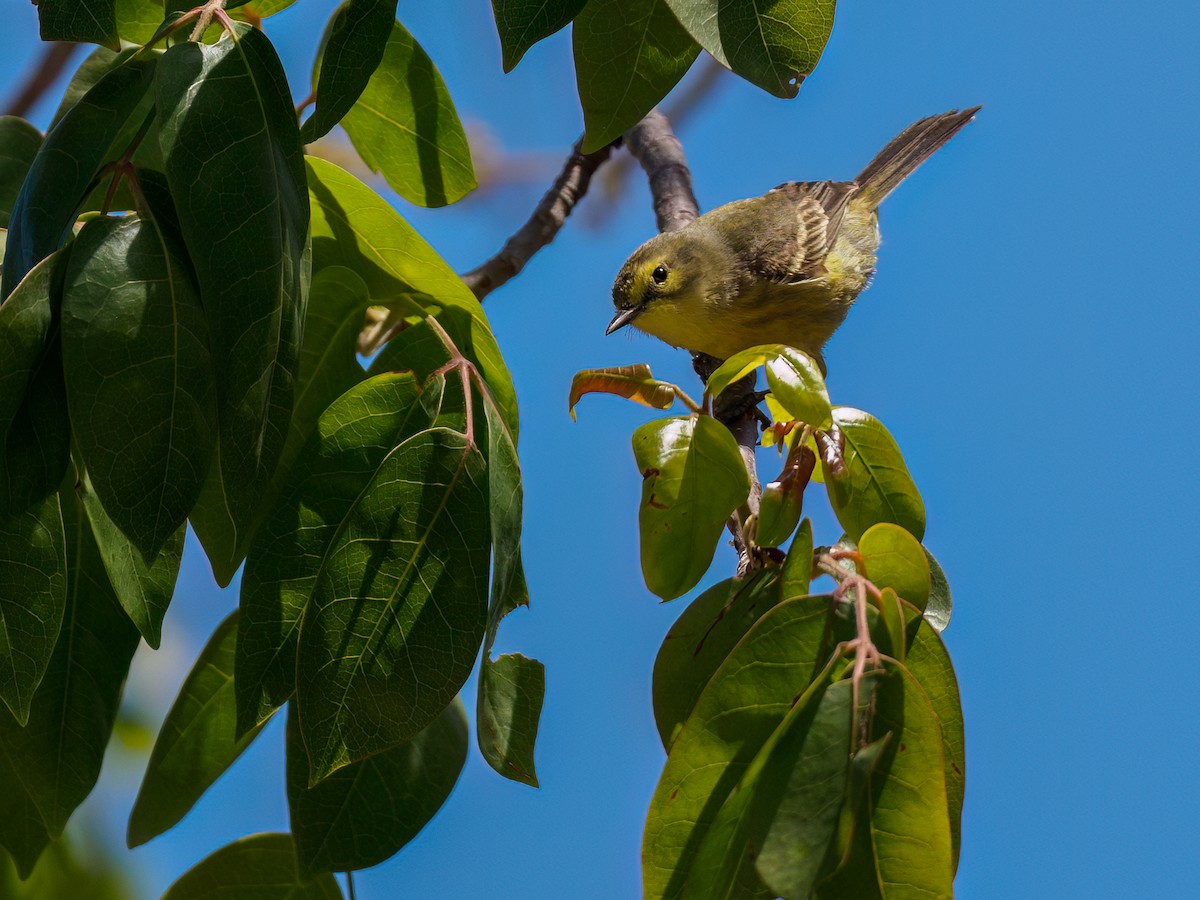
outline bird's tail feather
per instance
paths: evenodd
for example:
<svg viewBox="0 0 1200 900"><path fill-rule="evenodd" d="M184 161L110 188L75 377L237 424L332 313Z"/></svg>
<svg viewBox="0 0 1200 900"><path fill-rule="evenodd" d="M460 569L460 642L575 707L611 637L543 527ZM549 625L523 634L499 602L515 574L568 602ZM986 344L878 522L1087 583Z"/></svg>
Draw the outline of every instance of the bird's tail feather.
<svg viewBox="0 0 1200 900"><path fill-rule="evenodd" d="M864 196L878 206L908 175L953 137L975 114L981 107L977 106L960 112L956 110L924 118L910 125L885 146L865 168L856 180L861 189L859 196Z"/></svg>

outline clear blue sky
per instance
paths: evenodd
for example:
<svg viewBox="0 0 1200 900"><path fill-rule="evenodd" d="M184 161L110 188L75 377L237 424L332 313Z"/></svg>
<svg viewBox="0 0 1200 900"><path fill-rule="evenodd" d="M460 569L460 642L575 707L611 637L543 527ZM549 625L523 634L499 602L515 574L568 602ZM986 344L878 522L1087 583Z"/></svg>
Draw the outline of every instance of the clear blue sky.
<svg viewBox="0 0 1200 900"><path fill-rule="evenodd" d="M1193 759L1200 723L1187 681L1200 614L1186 586L1198 539L1196 452L1196 228L1200 12L1178 1L1143 9L1102 0L989 4L938 0L917 4L865 0L842 4L825 58L794 102L778 101L731 77L720 83L706 108L680 129L703 207L762 192L785 180L851 176L902 126L923 115L982 102L981 116L886 203L879 274L827 351L833 400L877 413L898 439L929 509L928 544L948 571L957 604L947 640L959 675L966 715L968 780L958 892L962 898L1179 897L1200 882L1194 823L1200 795ZM654 230L644 182L633 179L604 227L585 227L601 198L589 197L556 243L485 304L520 391L527 500L525 556L534 605L505 622L498 649L523 651L546 662L549 686L538 752L540 791L501 780L474 753L450 801L423 835L386 864L356 877L360 898L635 898L643 816L664 759L650 714L650 671L659 642L684 603L659 605L640 582L635 533L638 482L628 437L648 412L612 398L588 398L571 424L564 399L574 370L646 360L660 376L694 384L686 357L646 337L605 337L611 279L625 256ZM445 211L401 210L454 266L466 270L491 253L528 213L581 128L566 34L536 47L512 75L504 76L487 0L437 4L403 1L399 15L439 65L463 118L486 128L505 152L532 155L536 175ZM286 828L281 727L277 722L178 828L129 855L148 897L214 848L247 833ZM219 592L191 543L160 653L139 656L130 696L161 715L212 627L236 604L236 589ZM268 24L300 95L331 0L302 0ZM120 840L140 773L111 753L100 791L78 815ZM34 8L8 0L0 75L8 84L31 55ZM818 493L809 502L820 543L839 534ZM710 581L732 571L732 554L720 553Z"/></svg>

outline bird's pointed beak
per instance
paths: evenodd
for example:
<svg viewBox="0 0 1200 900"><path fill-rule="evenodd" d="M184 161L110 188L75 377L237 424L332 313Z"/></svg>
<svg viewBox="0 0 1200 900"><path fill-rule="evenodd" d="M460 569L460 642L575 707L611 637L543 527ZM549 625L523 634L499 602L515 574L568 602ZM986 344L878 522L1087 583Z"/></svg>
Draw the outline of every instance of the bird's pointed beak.
<svg viewBox="0 0 1200 900"><path fill-rule="evenodd" d="M643 312L644 306L640 305L625 309L619 310L611 321L606 330L605 334L609 335L629 324Z"/></svg>

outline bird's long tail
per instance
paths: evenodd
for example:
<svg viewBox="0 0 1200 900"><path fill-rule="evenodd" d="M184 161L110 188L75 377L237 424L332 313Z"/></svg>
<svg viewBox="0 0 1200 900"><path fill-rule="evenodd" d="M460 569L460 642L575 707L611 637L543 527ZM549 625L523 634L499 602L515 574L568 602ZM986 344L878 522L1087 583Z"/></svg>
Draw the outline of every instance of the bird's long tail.
<svg viewBox="0 0 1200 900"><path fill-rule="evenodd" d="M956 110L924 118L910 125L885 146L855 179L861 189L860 195L878 205L911 173L949 140L970 120L981 107L977 106L960 112Z"/></svg>

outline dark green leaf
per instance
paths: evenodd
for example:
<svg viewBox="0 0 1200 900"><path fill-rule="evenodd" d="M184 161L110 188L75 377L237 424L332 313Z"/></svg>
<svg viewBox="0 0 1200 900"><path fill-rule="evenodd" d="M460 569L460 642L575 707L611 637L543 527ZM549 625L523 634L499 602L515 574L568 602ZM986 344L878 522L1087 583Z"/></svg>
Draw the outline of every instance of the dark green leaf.
<svg viewBox="0 0 1200 900"><path fill-rule="evenodd" d="M965 761L963 716L956 677L948 654L942 640L933 627L920 627L910 649L907 664L909 671L923 688L941 727L945 765L945 778L954 868L958 865L961 837L961 819L965 786Z"/></svg>
<svg viewBox="0 0 1200 900"><path fill-rule="evenodd" d="M926 560L926 553L918 541L904 529L891 523L880 523L868 529L859 540L858 549L863 558L863 566L858 570L880 588L891 588L904 600L919 610L924 610L930 595L930 569Z"/></svg>
<svg viewBox="0 0 1200 900"><path fill-rule="evenodd" d="M72 76L64 92L61 100L49 127L52 130L70 109L109 71L136 52L136 48L129 48L118 53L105 47L96 47L83 61Z"/></svg>
<svg viewBox="0 0 1200 900"><path fill-rule="evenodd" d="M828 427L831 415L830 403L825 383L819 367L806 353L781 344L774 344L755 347L739 352L724 362L710 377L706 389L715 397L720 395L728 386L749 374L760 366L765 366L767 383L775 400L791 417L816 427Z"/></svg>
<svg viewBox="0 0 1200 900"><path fill-rule="evenodd" d="M395 18L397 0L346 0L335 10L328 27L326 40L314 72L316 107L313 114L300 129L303 143L312 143L329 132L343 117L356 102L383 58Z"/></svg>
<svg viewBox="0 0 1200 900"><path fill-rule="evenodd" d="M503 70L509 73L532 45L562 29L577 16L588 0L491 0L502 51Z"/></svg>
<svg viewBox="0 0 1200 900"><path fill-rule="evenodd" d="M427 307L438 309L459 308L471 316L469 331L443 313L438 318L449 328L459 349L476 363L503 413L515 442L518 431L516 399L510 377L478 300L442 258L377 193L335 165L309 156L307 161L312 201L312 238L314 270L337 264L354 270L367 284L372 303L391 307L402 306L420 312Z"/></svg>
<svg viewBox="0 0 1200 900"><path fill-rule="evenodd" d="M0 517L14 515L42 501L59 487L66 473L70 450L70 424L68 420L61 349L56 333L53 333L43 355L31 372L27 391L10 423L0 458Z"/></svg>
<svg viewBox="0 0 1200 900"><path fill-rule="evenodd" d="M167 541L162 549L149 565L141 554L106 514L85 473L76 489L91 526L91 530L110 583L119 602L150 647L159 649L162 621L173 594L183 552L186 528L181 526Z"/></svg>
<svg viewBox="0 0 1200 900"><path fill-rule="evenodd" d="M162 0L115 0L115 12L116 28L121 40L137 44L145 44L152 38L164 19L164 6Z"/></svg>
<svg viewBox="0 0 1200 900"><path fill-rule="evenodd" d="M0 847L10 854L19 877L24 880L29 877L43 851L50 842L50 836L32 799L23 784L22 773L17 770L6 745L0 741ZM0 879L0 891L5 887Z"/></svg>
<svg viewBox="0 0 1200 900"><path fill-rule="evenodd" d="M111 154L126 125L146 96L154 75L154 59L131 59L107 72L63 117L48 134L32 164L12 213L3 266L3 288L0 296L6 298L34 265L58 248L69 234L78 209L102 166Z"/></svg>
<svg viewBox="0 0 1200 900"><path fill-rule="evenodd" d="M792 599L807 595L812 575L813 541L811 522L806 518L801 524L791 545L782 571L781 592L781 599Z"/></svg>
<svg viewBox="0 0 1200 900"><path fill-rule="evenodd" d="M121 690L140 636L118 604L110 586L84 514L69 490L62 497L62 512L66 535L68 600L54 652L34 699L25 728L0 710L0 741L52 837L60 835L70 815L94 787L117 714ZM57 525L59 501L57 495L48 502Z"/></svg>
<svg viewBox="0 0 1200 900"><path fill-rule="evenodd" d="M235 737L236 707L234 692L234 660L239 617L236 610L219 625L198 657L163 723L149 760L144 778L130 817L127 835L128 847L136 847L173 827L252 742L262 726L257 726L240 737Z"/></svg>
<svg viewBox="0 0 1200 900"><path fill-rule="evenodd" d="M32 379L50 339L54 313L60 297L64 254L56 253L36 265L0 307L0 437L5 436L26 397Z"/></svg>
<svg viewBox="0 0 1200 900"><path fill-rule="evenodd" d="M188 250L196 270L209 327L217 387L219 439L208 485L193 523L220 577L231 576L247 543L247 534L284 444L290 419L307 284L308 195L295 113L282 67L269 40L259 30L240 24L212 46L188 41L171 47L162 57L156 85L166 172Z"/></svg>
<svg viewBox="0 0 1200 900"><path fill-rule="evenodd" d="M410 202L427 207L439 207L457 201L477 186L466 136L445 85L430 58L399 22L394 22L383 58L363 92L341 121L354 147L371 170L382 174L392 188Z"/></svg>
<svg viewBox="0 0 1200 900"><path fill-rule="evenodd" d="M38 0L38 15L42 41L70 41L98 43L114 49L119 49L119 39L116 21L116 0L90 0L83 2L76 0Z"/></svg>
<svg viewBox="0 0 1200 900"><path fill-rule="evenodd" d="M327 871L306 879L299 875L295 845L290 834L264 833L243 838L217 850L188 871L165 892L161 900L212 900L215 896L225 900L341 900L342 894L333 875Z"/></svg>
<svg viewBox="0 0 1200 900"><path fill-rule="evenodd" d="M949 821L943 736L937 716L920 684L902 667L877 687L873 733L893 732L893 738L871 780L872 794L870 829L878 879L884 897L953 897L953 846Z"/></svg>
<svg viewBox="0 0 1200 900"><path fill-rule="evenodd" d="M442 427L410 437L383 461L328 551L325 568L304 615L297 656L297 696L302 735L310 757L311 785L343 766L406 741L430 723L458 692L474 664L487 623L487 590L490 541L486 463L464 436Z"/></svg>
<svg viewBox="0 0 1200 900"><path fill-rule="evenodd" d="M330 547L357 514L357 507L389 455L411 436L429 428L437 414L443 386L441 378L420 391L410 373L381 374L350 389L327 409L288 479L288 487L259 530L242 579L236 686L239 735L261 722L294 692L296 672L295 647L300 618L326 565Z"/></svg>
<svg viewBox="0 0 1200 900"><path fill-rule="evenodd" d="M675 85L689 69L700 51L696 43L680 25L664 0L590 0L575 20L573 27L573 44L577 83L585 121L583 152L592 152L614 141L646 115Z"/></svg>
<svg viewBox="0 0 1200 900"><path fill-rule="evenodd" d="M21 186L42 142L42 135L33 125L16 116L1 116L0 121L0 228L7 229Z"/></svg>
<svg viewBox="0 0 1200 900"><path fill-rule="evenodd" d="M712 418L704 415L655 420L638 427L633 436L634 457L644 480L639 515L643 577L651 591L664 600L674 599L694 587L709 567L728 516L748 497L749 479L736 443L727 428Z"/></svg>
<svg viewBox="0 0 1200 900"><path fill-rule="evenodd" d="M17 514L0 517L0 698L22 726L29 719L32 700L50 665L68 602L67 559L63 522L57 496L51 494L32 508Z"/></svg>
<svg viewBox="0 0 1200 900"><path fill-rule="evenodd" d="M308 788L308 762L294 711L290 713L288 725L287 779L291 829L295 837L301 873L366 869L389 858L419 833L449 797L466 760L468 743L466 716L461 701L456 699L435 719L405 744L344 767L314 787Z"/></svg>
<svg viewBox="0 0 1200 900"><path fill-rule="evenodd" d="M726 66L753 83L779 97L795 97L802 79L812 72L820 58L833 26L835 0L777 0L771 3L741 0L665 0L694 39Z"/></svg>
<svg viewBox="0 0 1200 900"><path fill-rule="evenodd" d="M689 604L667 633L656 657L653 674L653 703L655 719L664 748L668 751L709 680L737 643L757 620L780 601L779 578L774 570L763 570L744 580L727 579L711 587Z"/></svg>
<svg viewBox="0 0 1200 900"><path fill-rule="evenodd" d="M185 521L200 492L208 467L214 436L213 372L204 313L185 253L173 234L152 217L131 216L122 218L102 217L87 222L73 244L62 302L62 336L68 401L75 439L93 485L107 513L150 561Z"/></svg>
<svg viewBox="0 0 1200 900"><path fill-rule="evenodd" d="M944 572L939 564L926 548L925 553L931 577L931 586L929 600L924 613L926 619L936 631L941 632L949 625L952 609L952 598L950 588Z"/></svg>
<svg viewBox="0 0 1200 900"><path fill-rule="evenodd" d="M675 741L650 805L643 841L643 888L647 900L681 896L686 876L706 830L747 767L825 662L827 623L831 600L828 596L812 596L780 603L756 622L713 675Z"/></svg>
<svg viewBox="0 0 1200 900"><path fill-rule="evenodd" d="M852 539L857 541L870 526L882 522L889 522L902 526L919 541L925 533L925 513L923 503L906 467L896 442L880 421L867 413L848 407L838 407L833 412L833 421L845 439L844 458L845 468L836 472L822 459L823 473L831 504L840 523Z"/></svg>

